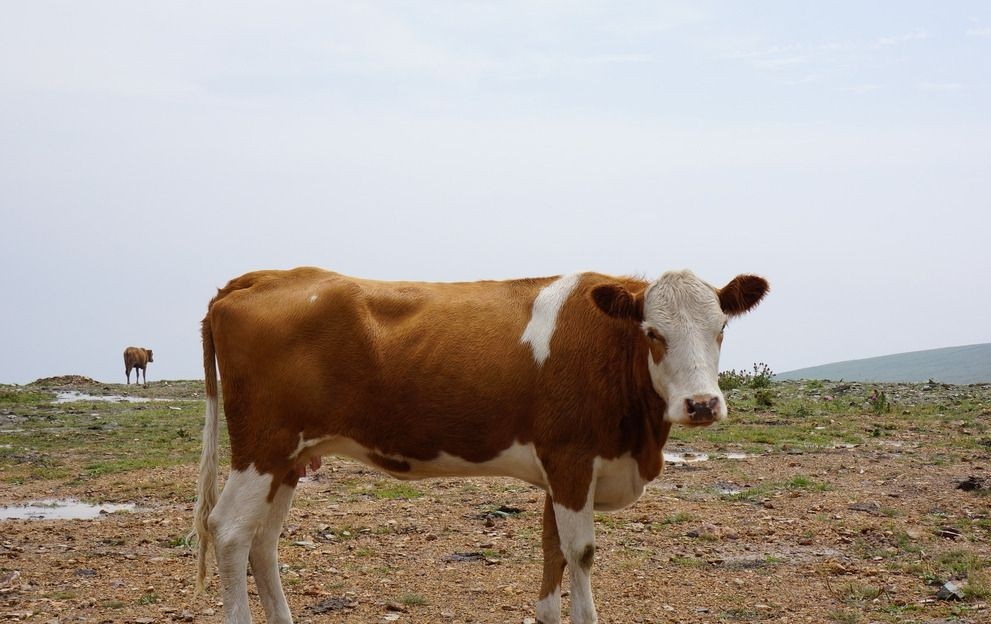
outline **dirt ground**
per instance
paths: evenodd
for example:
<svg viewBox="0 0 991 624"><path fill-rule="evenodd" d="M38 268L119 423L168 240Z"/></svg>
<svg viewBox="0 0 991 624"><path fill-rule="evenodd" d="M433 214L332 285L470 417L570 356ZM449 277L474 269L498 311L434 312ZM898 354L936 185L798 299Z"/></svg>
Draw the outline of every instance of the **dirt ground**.
<svg viewBox="0 0 991 624"><path fill-rule="evenodd" d="M967 431L950 415L929 428L896 426L873 438L860 423L835 424L864 432L863 441L800 449L774 443L713 441L676 432L667 450L689 452L688 458L709 460L669 464L639 502L621 512L596 515L597 547L592 579L601 623L839 622L988 623L991 552L991 444L952 445L952 436L987 436L991 407L986 389L969 401ZM540 526L543 493L523 483L505 479L459 479L401 483L351 461L325 458L324 466L301 483L280 543L283 580L297 622L530 623L541 573ZM220 622L221 610L215 574L205 595L194 595L195 556L183 539L191 526L196 466L188 463L77 479L0 479L0 504L69 497L87 501L136 503L134 511L104 514L94 520L0 520L0 622L97 623ZM843 418L870 420L871 414L853 408L848 414L808 416L809 432ZM778 415L770 408L747 415L746 426L774 428ZM940 596L941 585L956 578L961 596ZM256 595L251 594L255 621L265 621ZM939 446L931 447L932 436L947 436ZM886 419L899 423L897 409Z"/></svg>

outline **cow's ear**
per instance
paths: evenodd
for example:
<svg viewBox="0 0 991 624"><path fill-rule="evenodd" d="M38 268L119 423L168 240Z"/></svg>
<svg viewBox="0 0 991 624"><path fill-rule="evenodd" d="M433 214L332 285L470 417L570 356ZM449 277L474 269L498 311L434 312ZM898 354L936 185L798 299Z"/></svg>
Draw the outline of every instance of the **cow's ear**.
<svg viewBox="0 0 991 624"><path fill-rule="evenodd" d="M609 316L620 319L626 319L642 323L643 317L643 292L635 294L618 284L605 284L594 287L591 292L591 297L598 309Z"/></svg>
<svg viewBox="0 0 991 624"><path fill-rule="evenodd" d="M742 314L750 310L760 302L769 290L769 284L764 278L753 275L743 274L736 277L719 291L719 300L722 311L729 316L734 316Z"/></svg>

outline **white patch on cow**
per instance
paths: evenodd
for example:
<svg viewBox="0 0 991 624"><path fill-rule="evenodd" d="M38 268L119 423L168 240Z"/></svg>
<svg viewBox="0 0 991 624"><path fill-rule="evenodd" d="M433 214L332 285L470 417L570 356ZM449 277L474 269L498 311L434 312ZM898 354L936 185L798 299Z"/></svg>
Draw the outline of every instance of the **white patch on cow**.
<svg viewBox="0 0 991 624"><path fill-rule="evenodd" d="M540 487L546 487L546 475L532 444L513 444L488 461L476 463L445 452L430 460L420 460L399 455L383 453L377 449L365 447L352 439L341 436L327 436L305 440L300 433L300 441L296 449L288 458L294 462L303 463L308 456L341 455L353 458L399 479L408 480L438 477L465 476L503 476L517 478ZM376 463L372 456L377 456L397 463L409 465L410 469L401 471L390 470Z"/></svg>
<svg viewBox="0 0 991 624"><path fill-rule="evenodd" d="M643 331L652 329L664 338L666 345L665 355L658 364L649 354L647 363L654 388L667 402L665 418L668 422L687 424L692 422L686 408L686 399L706 400L718 397L718 408L713 420L718 420L726 417L726 403L718 385L718 367L720 351L718 337L727 319L720 306L716 289L688 271L665 273L645 290Z"/></svg>
<svg viewBox="0 0 991 624"><path fill-rule="evenodd" d="M553 592L538 600L535 607L536 620L542 624L560 624L561 620L561 590L559 585Z"/></svg>
<svg viewBox="0 0 991 624"><path fill-rule="evenodd" d="M594 510L599 511L613 511L625 508L639 499L643 493L646 481L641 477L638 462L628 453L620 457L608 460L597 458L598 465L596 482L594 486Z"/></svg>
<svg viewBox="0 0 991 624"><path fill-rule="evenodd" d="M550 356L550 343L556 328L558 318L560 311L581 278L580 272L561 277L540 290L533 302L530 319L520 339L521 343L530 344L535 362L541 366Z"/></svg>
<svg viewBox="0 0 991 624"><path fill-rule="evenodd" d="M308 299L309 303L314 303L318 300L319 296L316 294L312 294Z"/></svg>
<svg viewBox="0 0 991 624"><path fill-rule="evenodd" d="M574 511L555 502L554 511L562 552L565 556L570 574L571 607L570 612L571 620L576 624L594 623L597 619L591 585L591 569L582 566L581 561L589 547L594 548L595 541L593 508L594 502L594 490L601 461L596 458L593 470L593 478L583 509Z"/></svg>

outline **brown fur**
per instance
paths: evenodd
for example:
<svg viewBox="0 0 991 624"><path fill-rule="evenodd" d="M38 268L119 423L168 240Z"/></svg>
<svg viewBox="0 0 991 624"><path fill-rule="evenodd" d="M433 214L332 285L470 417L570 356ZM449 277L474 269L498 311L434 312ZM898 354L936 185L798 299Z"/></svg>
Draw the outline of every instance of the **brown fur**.
<svg viewBox="0 0 991 624"><path fill-rule="evenodd" d="M137 369L135 373L135 383L139 383L139 375L143 374L145 384L147 384L146 370L147 364L153 362L153 350L139 347L127 347L123 353L125 368L127 379L127 383L130 384L130 374L133 369Z"/></svg>

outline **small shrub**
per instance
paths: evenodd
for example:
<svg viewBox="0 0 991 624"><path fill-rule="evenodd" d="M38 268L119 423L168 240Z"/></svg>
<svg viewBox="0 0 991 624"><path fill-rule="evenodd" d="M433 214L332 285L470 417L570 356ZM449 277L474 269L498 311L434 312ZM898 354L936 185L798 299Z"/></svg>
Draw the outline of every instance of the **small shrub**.
<svg viewBox="0 0 991 624"><path fill-rule="evenodd" d="M403 595L401 599L401 603L406 606L420 606L427 605L428 603L427 599L419 593L409 593Z"/></svg>
<svg viewBox="0 0 991 624"><path fill-rule="evenodd" d="M719 374L719 385L721 390L726 391L745 387L755 389L765 388L770 387L774 374L768 365L764 363L754 363L752 372L732 369L728 371L724 371Z"/></svg>
<svg viewBox="0 0 991 624"><path fill-rule="evenodd" d="M774 373L766 363L755 363L753 366L753 373L750 378L749 387L757 389L758 388L766 388L770 386Z"/></svg>
<svg viewBox="0 0 991 624"><path fill-rule="evenodd" d="M875 389L868 398L868 403L873 413L878 415L890 412L892 408L884 392Z"/></svg>
<svg viewBox="0 0 991 624"><path fill-rule="evenodd" d="M763 389L756 391L754 397L756 406L762 408L771 408L774 404L773 395L770 391Z"/></svg>
<svg viewBox="0 0 991 624"><path fill-rule="evenodd" d="M718 379L719 387L723 392L744 387L747 383L746 372L739 372L733 369L719 373Z"/></svg>

